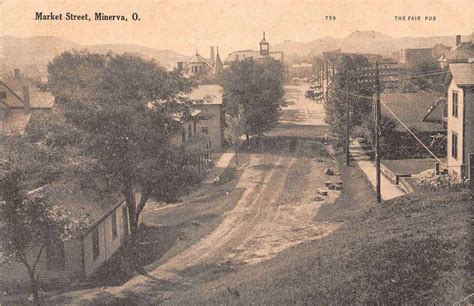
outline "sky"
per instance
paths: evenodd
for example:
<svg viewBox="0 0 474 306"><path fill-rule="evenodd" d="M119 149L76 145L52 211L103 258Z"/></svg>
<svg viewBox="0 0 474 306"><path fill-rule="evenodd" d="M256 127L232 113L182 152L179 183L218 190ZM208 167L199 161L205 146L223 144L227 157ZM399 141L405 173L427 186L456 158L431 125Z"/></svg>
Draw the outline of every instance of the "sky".
<svg viewBox="0 0 474 306"><path fill-rule="evenodd" d="M271 45L288 40L307 42L319 38L328 36L342 38L356 30L365 31L378 31L393 37L412 36L437 36L461 34L467 35L474 31L474 0L348 0L344 1L332 0L142 0L129 1L124 0L0 0L0 32L4 35L20 37L43 36L58 36L81 44L128 43L159 49L172 49L183 54L193 54L197 49L207 53L210 45L218 45L222 54L241 49L257 49L264 30ZM106 14L123 14L130 20L126 22L96 21L34 21L35 12L87 14L93 16L95 12L102 12ZM395 21L395 16L420 16L422 21ZM137 13L141 21L131 21L132 13ZM424 21L425 16L436 16L436 21ZM335 16L337 20L326 20L326 16Z"/></svg>

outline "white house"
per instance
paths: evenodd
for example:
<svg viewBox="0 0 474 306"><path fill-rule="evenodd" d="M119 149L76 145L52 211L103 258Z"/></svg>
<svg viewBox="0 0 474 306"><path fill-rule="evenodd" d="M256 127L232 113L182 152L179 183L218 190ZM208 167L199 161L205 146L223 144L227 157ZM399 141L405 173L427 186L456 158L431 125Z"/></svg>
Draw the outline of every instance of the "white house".
<svg viewBox="0 0 474 306"><path fill-rule="evenodd" d="M65 211L73 222L78 221L85 225L83 230L73 239L64 242L58 241L46 246L37 264L37 275L41 283L56 283L60 287L78 279L84 279L94 274L97 269L115 254L118 249L123 245L130 232L127 206L122 198L107 194L81 190L72 190L62 184L54 184L44 186L31 192L42 194L49 203ZM3 262L0 266L1 283L29 284L29 277L23 264L14 261L10 262ZM37 253L38 249L31 249L27 255L32 263Z"/></svg>
<svg viewBox="0 0 474 306"><path fill-rule="evenodd" d="M447 129L448 143L447 162L450 173L460 179L469 178L474 181L474 63L462 63L454 64L448 65L452 75L452 79L448 89L448 98L447 96L448 112Z"/></svg>

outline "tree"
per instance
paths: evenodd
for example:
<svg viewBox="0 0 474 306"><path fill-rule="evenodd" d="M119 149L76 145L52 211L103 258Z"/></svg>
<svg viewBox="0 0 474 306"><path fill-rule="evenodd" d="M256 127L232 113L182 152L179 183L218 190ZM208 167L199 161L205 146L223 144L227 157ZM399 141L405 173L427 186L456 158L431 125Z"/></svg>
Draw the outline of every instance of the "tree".
<svg viewBox="0 0 474 306"><path fill-rule="evenodd" d="M447 91L448 82L445 81L445 75L440 69L436 62L430 61L422 61L417 63L413 68L409 69L405 72L408 75L402 75L401 91L407 93L411 93L421 91L436 91L443 94Z"/></svg>
<svg viewBox="0 0 474 306"><path fill-rule="evenodd" d="M278 122L281 107L285 105L283 84L284 82L283 67L281 63L272 59L268 59L260 63L255 62L252 58L239 61L234 61L231 65L229 69L225 71L223 83L226 105L226 110L230 109L229 115L234 118L238 113L244 125L245 133L248 141L249 135L261 136L275 126ZM236 106L241 106L241 113L236 112L240 108Z"/></svg>
<svg viewBox="0 0 474 306"><path fill-rule="evenodd" d="M351 56L343 55L341 66L335 77L329 97L325 104L326 115L325 119L340 144L344 143L346 136L347 112L349 112L349 130L352 131L353 127L361 125L372 117L372 100L364 97L371 97L374 91L372 87L366 83L359 83L357 80L357 69L369 66L369 62L364 56L358 55Z"/></svg>
<svg viewBox="0 0 474 306"><path fill-rule="evenodd" d="M8 159L5 166L5 172L0 179L0 200L0 222L2 226L2 254L7 258L11 258L23 264L26 269L30 279L31 289L34 300L39 304L38 285L36 273L37 265L46 247L58 241L65 241L73 237L83 227L81 222L74 222L62 211L50 205L44 197L33 192L28 193L31 188L45 183L45 179L51 171L55 160L51 159L45 159L45 149L27 142L24 136L12 136L6 141Z"/></svg>
<svg viewBox="0 0 474 306"><path fill-rule="evenodd" d="M226 120L225 137L228 142L234 147L235 153L235 161L237 167L238 165L238 149L241 137L245 131L245 122L242 116L243 111L241 105L235 105L238 109L231 112L232 115L227 115Z"/></svg>
<svg viewBox="0 0 474 306"><path fill-rule="evenodd" d="M172 114L179 114L185 117L189 115L190 104L181 94L190 92L193 84L174 72L169 73L152 61L148 61L134 55L95 54L84 52L66 52L55 58L48 66L50 90L54 95L58 104L63 107L66 122L82 133L79 155L83 156L82 164L110 190L120 192L124 197L128 208L132 238L136 236L140 214L153 191L169 179L161 174L172 168L169 157L175 150L168 140L179 128Z"/></svg>

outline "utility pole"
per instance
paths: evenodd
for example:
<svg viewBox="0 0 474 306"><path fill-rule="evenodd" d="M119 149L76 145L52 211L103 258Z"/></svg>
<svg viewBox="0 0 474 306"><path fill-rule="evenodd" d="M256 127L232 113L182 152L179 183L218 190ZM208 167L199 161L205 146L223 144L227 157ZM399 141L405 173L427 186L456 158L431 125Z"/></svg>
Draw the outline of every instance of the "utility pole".
<svg viewBox="0 0 474 306"><path fill-rule="evenodd" d="M326 64L326 103L329 99L329 61L327 61Z"/></svg>
<svg viewBox="0 0 474 306"><path fill-rule="evenodd" d="M346 165L349 166L350 166L350 148L349 150L350 144L350 116L349 103L349 99L347 90L346 90L345 97L346 118L346 133L345 137L346 157ZM346 86L346 89L347 89L348 86Z"/></svg>
<svg viewBox="0 0 474 306"><path fill-rule="evenodd" d="M379 65L376 61L376 78L375 82L376 88L376 93L374 114L375 118L375 152L376 174L376 183L377 203L381 203L381 186L380 153L380 138L381 134L380 127L381 109L380 100L380 86Z"/></svg>

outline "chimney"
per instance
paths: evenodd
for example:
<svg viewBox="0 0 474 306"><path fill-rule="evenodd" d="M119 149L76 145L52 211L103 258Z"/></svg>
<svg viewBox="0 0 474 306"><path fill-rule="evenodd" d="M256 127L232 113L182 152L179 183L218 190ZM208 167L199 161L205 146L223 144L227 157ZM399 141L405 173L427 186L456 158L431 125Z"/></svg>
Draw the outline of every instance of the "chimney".
<svg viewBox="0 0 474 306"><path fill-rule="evenodd" d="M19 80L21 78L20 73L20 69L16 68L14 70L14 75L15 79Z"/></svg>
<svg viewBox="0 0 474 306"><path fill-rule="evenodd" d="M457 46L461 44L461 35L456 35L456 45L454 46Z"/></svg>
<svg viewBox="0 0 474 306"><path fill-rule="evenodd" d="M210 49L210 59L212 64L216 63L215 62L215 59L214 46L211 46Z"/></svg>
<svg viewBox="0 0 474 306"><path fill-rule="evenodd" d="M25 106L25 113L29 113L30 111L30 95L29 86L24 86L22 87L23 91L23 98Z"/></svg>
<svg viewBox="0 0 474 306"><path fill-rule="evenodd" d="M184 62L180 61L181 62L177 62L177 68L178 72L181 72L183 70L184 66Z"/></svg>

